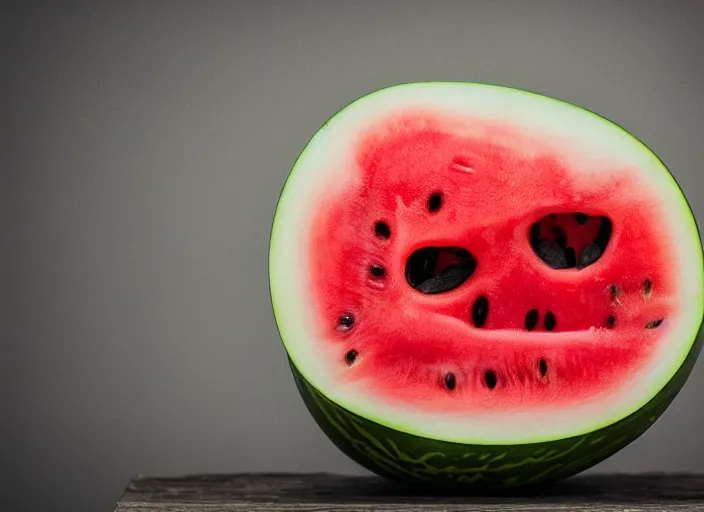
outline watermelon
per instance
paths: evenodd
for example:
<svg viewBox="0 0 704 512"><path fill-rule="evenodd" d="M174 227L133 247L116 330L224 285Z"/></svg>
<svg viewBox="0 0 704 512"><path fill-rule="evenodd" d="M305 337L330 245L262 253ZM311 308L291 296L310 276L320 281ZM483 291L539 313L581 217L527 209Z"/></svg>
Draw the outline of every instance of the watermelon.
<svg viewBox="0 0 704 512"><path fill-rule="evenodd" d="M391 86L358 99L335 114L311 139L295 163L279 199L272 228L269 258L270 291L276 321L298 390L315 421L339 449L368 470L408 484L486 491L544 484L574 475L604 460L642 435L663 413L685 383L699 353L704 312L702 246L694 216L681 189L661 160L638 139L607 119L575 105L535 93L489 84L432 82Z"/></svg>

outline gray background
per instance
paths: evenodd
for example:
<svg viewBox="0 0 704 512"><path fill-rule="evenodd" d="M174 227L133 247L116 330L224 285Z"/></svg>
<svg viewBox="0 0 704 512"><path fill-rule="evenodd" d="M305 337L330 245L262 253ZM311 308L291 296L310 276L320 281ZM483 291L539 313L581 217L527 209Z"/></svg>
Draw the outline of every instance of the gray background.
<svg viewBox="0 0 704 512"><path fill-rule="evenodd" d="M11 493L24 492L34 510L110 510L132 473L167 474L272 470L364 472L335 449L312 422L295 390L272 317L267 286L268 235L276 200L291 164L314 131L345 102L383 86L413 80L458 80L498 82L561 97L605 114L636 133L668 162L700 218L704 219L704 118L703 1L434 1L306 2L23 2L5 6L3 87L2 178L2 319L3 459ZM594 470L704 470L703 366L699 363L687 386L663 418L644 437Z"/></svg>

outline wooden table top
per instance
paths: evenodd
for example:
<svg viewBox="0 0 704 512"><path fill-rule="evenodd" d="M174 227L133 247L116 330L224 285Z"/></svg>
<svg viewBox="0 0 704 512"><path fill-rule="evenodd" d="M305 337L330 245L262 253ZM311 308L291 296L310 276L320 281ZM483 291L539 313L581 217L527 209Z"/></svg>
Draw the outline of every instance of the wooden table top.
<svg viewBox="0 0 704 512"><path fill-rule="evenodd" d="M538 494L530 495L486 497L435 495L422 494L375 476L348 476L320 473L297 474L285 473L200 475L177 477L134 477L117 504L116 512L222 512L245 511L329 511L333 512L376 511L470 511L477 512L502 510L519 511L629 511L704 511L704 474L608 474L580 475L556 484Z"/></svg>

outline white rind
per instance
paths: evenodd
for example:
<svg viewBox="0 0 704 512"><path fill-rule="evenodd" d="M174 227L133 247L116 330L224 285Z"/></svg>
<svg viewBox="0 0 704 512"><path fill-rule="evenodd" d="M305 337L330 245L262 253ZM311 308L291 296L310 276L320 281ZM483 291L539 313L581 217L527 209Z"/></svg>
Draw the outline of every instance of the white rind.
<svg viewBox="0 0 704 512"><path fill-rule="evenodd" d="M546 441L584 434L614 423L639 409L657 394L681 366L695 340L704 312L704 269L701 244L697 228L686 200L670 173L653 153L633 136L604 118L568 103L523 91L493 85L458 83L418 83L390 87L361 98L340 111L313 137L296 163L278 203L270 247L270 286L275 315L285 347L294 365L309 382L331 399L352 412L398 430L421 436L454 442L489 444L508 444ZM668 334L644 367L619 389L597 401L564 408L551 407L542 412L471 415L418 412L338 384L335 366L328 363L338 355L325 352L327 344L317 338L308 287L306 238L311 212L307 198L317 197L320 184L344 186L352 179L354 141L367 125L385 114L419 106L513 125L533 133L542 140L551 140L568 159L570 167L585 176L605 161L623 163L624 167L641 169L643 182L651 184L667 207L665 220L677 251L673 264L679 279L679 303L688 306L679 310L679 316L669 319Z"/></svg>

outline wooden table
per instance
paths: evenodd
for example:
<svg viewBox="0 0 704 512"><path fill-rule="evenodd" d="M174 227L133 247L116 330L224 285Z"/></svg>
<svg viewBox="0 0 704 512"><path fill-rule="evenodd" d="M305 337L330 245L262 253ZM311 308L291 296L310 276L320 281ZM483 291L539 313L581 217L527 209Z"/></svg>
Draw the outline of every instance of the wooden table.
<svg viewBox="0 0 704 512"><path fill-rule="evenodd" d="M629 511L704 511L704 475L680 474L646 474L636 475L614 474L578 476L554 485L542 494L505 497L430 496L414 492L377 477L354 477L320 473L308 474L281 474L202 475L179 477L137 477L132 480L117 504L116 512L220 512L243 511L330 511L334 512L375 511L470 511L477 512L502 510L519 511Z"/></svg>

